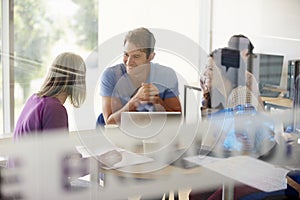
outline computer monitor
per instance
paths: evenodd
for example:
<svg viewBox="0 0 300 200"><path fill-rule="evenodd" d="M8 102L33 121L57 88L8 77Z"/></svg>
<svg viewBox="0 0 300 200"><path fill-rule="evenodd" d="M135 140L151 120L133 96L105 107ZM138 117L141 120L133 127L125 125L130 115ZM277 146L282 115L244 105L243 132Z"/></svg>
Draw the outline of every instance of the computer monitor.
<svg viewBox="0 0 300 200"><path fill-rule="evenodd" d="M263 54L257 54L258 63L259 67L259 78L258 78L260 89L261 90L265 87L279 87L281 82L282 71L283 65L284 56L283 55Z"/></svg>

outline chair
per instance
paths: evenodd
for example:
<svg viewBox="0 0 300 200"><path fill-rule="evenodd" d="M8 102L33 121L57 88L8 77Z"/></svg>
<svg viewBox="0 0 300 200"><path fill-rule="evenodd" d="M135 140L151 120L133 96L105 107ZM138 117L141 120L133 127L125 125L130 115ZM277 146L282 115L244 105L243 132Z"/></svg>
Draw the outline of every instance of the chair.
<svg viewBox="0 0 300 200"><path fill-rule="evenodd" d="M106 124L103 116L103 112L102 114L101 112L97 119L96 123L96 127L103 126Z"/></svg>
<svg viewBox="0 0 300 200"><path fill-rule="evenodd" d="M290 122L285 128L285 132L290 133L299 133L300 127L300 117L299 113L300 97L300 90L299 92L300 86L300 75L298 75L295 80L294 84L294 88L293 105L293 109L292 114L290 118Z"/></svg>
<svg viewBox="0 0 300 200"><path fill-rule="evenodd" d="M294 91L293 108L293 131L297 133L299 132L300 128L300 117L299 113L300 99L300 90L299 92L300 86L300 75L298 75L295 80Z"/></svg>

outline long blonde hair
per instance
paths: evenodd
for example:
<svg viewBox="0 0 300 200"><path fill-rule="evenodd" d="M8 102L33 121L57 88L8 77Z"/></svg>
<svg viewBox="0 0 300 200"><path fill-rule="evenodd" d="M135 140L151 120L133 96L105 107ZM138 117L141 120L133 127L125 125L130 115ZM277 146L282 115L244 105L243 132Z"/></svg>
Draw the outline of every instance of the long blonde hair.
<svg viewBox="0 0 300 200"><path fill-rule="evenodd" d="M86 66L84 60L78 55L69 52L65 52L57 56L53 62L49 70L40 91L36 94L41 97L48 96L56 96L62 93L66 93L69 99L71 104L75 107L79 107L84 101L86 97L86 82L85 78L86 72Z"/></svg>

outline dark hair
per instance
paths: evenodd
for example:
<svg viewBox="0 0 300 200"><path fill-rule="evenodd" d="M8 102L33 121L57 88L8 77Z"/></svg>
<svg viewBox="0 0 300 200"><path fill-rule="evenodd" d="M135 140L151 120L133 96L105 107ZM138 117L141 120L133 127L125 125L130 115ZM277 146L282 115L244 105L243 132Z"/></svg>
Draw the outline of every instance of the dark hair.
<svg viewBox="0 0 300 200"><path fill-rule="evenodd" d="M140 48L141 51L145 52L147 57L149 57L150 54L154 52L154 48L156 40L155 39L153 33L152 33L147 29L142 27L140 28L139 28L129 31L125 37L124 41L124 45L128 42L133 43L136 47Z"/></svg>
<svg viewBox="0 0 300 200"><path fill-rule="evenodd" d="M248 49L248 51L250 54L254 54L253 53L254 46L253 45L249 39L249 38L241 34L237 35L233 35L229 40L228 43L228 47L235 49L240 50Z"/></svg>

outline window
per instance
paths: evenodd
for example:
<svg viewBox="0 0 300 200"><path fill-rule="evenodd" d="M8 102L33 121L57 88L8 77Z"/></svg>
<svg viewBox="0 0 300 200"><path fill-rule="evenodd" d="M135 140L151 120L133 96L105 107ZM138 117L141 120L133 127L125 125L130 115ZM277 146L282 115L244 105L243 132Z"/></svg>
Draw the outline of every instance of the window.
<svg viewBox="0 0 300 200"><path fill-rule="evenodd" d="M0 61L0 91L4 90L3 89L2 84L2 56L3 58L2 53L1 54ZM3 113L3 94L4 93L0 92L0 113ZM0 114L0 130L3 130L3 116L4 115ZM0 21L2 21L2 4L0 4ZM0 36L0 44L2 44L2 33ZM0 30L2 30L3 29L2 22L0 25ZM1 46L1 52L2 52L3 52L2 45Z"/></svg>
<svg viewBox="0 0 300 200"><path fill-rule="evenodd" d="M13 1L9 1L13 11L10 15L6 15L8 21L13 22L11 31L10 44L13 44L12 53L13 57L12 62L13 68L12 72L13 76L12 91L14 91L13 98L10 99L13 115L13 120L7 121L2 119L2 113L0 116L0 127L3 131L3 125L11 123L13 127L27 98L33 93L38 91L48 67L57 55L65 51L72 51L86 58L98 44L98 0L83 1L77 0L53 0L49 1L45 0L17 0ZM0 98L0 111L3 107L2 100L2 92ZM8 70L10 66L6 64L2 66ZM11 130L7 129L2 132L11 132L13 128ZM6 5L7 1L2 1L2 5ZM9 10L8 6L2 10ZM2 91L2 84L0 88Z"/></svg>

